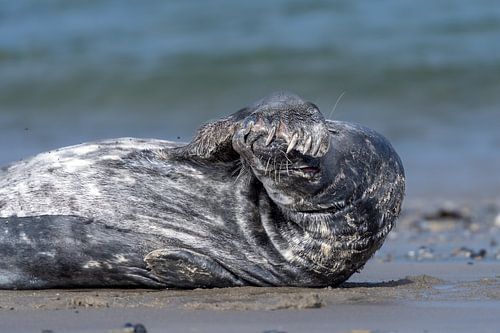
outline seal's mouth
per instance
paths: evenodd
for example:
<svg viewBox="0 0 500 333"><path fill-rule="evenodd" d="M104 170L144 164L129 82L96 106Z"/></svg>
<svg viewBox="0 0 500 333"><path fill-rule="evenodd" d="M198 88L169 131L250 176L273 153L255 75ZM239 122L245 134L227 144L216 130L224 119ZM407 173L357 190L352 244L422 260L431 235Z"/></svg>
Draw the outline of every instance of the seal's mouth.
<svg viewBox="0 0 500 333"><path fill-rule="evenodd" d="M321 158L311 156L304 154L297 150L293 150L287 154L285 150L284 140L277 139L267 146L259 146L258 153L253 154L255 158L251 164L253 168L264 175L276 178L277 175L282 176L291 176L311 180L317 179L321 173Z"/></svg>
<svg viewBox="0 0 500 333"><path fill-rule="evenodd" d="M287 157L286 162L290 163L285 163L286 171L290 171L295 174L303 176L306 178L317 176L321 172L320 163L319 159L313 158L301 154L297 154L294 156ZM283 171L283 164L282 166L280 171Z"/></svg>
<svg viewBox="0 0 500 333"><path fill-rule="evenodd" d="M303 167L302 167L294 169L308 175L314 175L320 172L320 168L319 167L309 166L305 166Z"/></svg>
<svg viewBox="0 0 500 333"><path fill-rule="evenodd" d="M292 175L307 179L312 179L317 177L320 173L320 168L315 166L302 166L300 167L290 167L286 169L281 168L278 172L288 175Z"/></svg>

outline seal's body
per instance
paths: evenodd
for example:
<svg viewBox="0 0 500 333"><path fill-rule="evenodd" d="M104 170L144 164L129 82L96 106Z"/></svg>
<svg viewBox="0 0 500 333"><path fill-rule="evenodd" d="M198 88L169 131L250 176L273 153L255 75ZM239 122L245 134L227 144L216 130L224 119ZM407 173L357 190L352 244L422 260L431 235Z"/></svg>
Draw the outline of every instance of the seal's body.
<svg viewBox="0 0 500 333"><path fill-rule="evenodd" d="M184 145L158 140L122 139L83 144L45 153L2 169L0 173L0 289L30 289L60 287L108 287L119 286L196 288L252 285L269 286L318 286L337 285L361 268L381 245L399 213L404 191L404 172L397 154L382 136L361 126L324 119L317 107L292 94L277 93L224 119L203 126L191 142Z"/></svg>

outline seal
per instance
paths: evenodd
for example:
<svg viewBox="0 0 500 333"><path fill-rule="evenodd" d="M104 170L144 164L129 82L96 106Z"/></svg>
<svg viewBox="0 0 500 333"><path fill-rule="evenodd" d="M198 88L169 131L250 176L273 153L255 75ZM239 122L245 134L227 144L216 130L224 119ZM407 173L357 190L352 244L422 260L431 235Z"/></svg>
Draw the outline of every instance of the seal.
<svg viewBox="0 0 500 333"><path fill-rule="evenodd" d="M0 173L0 289L26 289L84 287L125 287L180 288L246 286L297 286L314 287L338 285L358 271L382 244L398 216L404 194L404 171L399 157L386 139L370 129L346 122L326 120L316 106L291 93L280 92L271 95L227 117L202 126L190 143L182 144L160 140L126 138L88 143L47 152L3 168Z"/></svg>

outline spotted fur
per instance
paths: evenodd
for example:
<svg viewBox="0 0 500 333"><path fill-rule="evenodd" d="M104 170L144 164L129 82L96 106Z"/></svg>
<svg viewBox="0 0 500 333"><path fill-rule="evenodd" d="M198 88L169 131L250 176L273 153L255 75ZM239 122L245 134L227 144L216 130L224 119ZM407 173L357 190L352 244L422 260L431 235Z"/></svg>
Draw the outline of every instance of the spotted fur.
<svg viewBox="0 0 500 333"><path fill-rule="evenodd" d="M106 287L123 286L195 288L251 285L268 286L316 286L337 285L361 268L381 245L399 213L404 193L404 172L399 158L389 143L379 134L360 126L343 122L325 120L315 105L291 94L277 93L224 119L204 125L190 143L182 145L166 141L127 138L87 143L45 153L0 169L0 289L30 289L60 287Z"/></svg>

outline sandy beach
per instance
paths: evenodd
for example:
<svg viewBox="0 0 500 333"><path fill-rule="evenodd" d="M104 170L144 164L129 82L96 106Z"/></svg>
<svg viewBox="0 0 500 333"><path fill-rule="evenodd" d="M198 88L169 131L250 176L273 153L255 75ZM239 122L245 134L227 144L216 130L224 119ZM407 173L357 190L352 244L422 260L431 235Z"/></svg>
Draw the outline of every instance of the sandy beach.
<svg viewBox="0 0 500 333"><path fill-rule="evenodd" d="M273 91L292 91L317 105L326 118L362 124L385 135L400 155L406 174L406 197L400 218L381 248L364 268L339 288L235 288L200 290L154 290L108 289L19 291L0 290L0 332L67 333L77 332L132 333L125 323L143 324L148 333L170 332L293 333L335 332L344 333L433 332L500 332L500 77L500 7L492 1L443 0L403 1L267 1L263 0L245 1L50 1L0 1L0 172L5 165L44 152L84 142L123 137L154 138L186 143L203 123L228 116Z"/></svg>
<svg viewBox="0 0 500 333"><path fill-rule="evenodd" d="M500 265L496 263L479 262L472 265L465 263L385 263L373 261L360 273L356 275L342 288L305 289L299 288L236 288L186 291L109 290L0 291L1 304L0 319L3 332L41 332L46 329L55 332L126 332L122 327L127 322L143 324L149 332L371 332L498 332L500 304Z"/></svg>
<svg viewBox="0 0 500 333"><path fill-rule="evenodd" d="M383 247L361 272L356 274L340 288L257 288L251 287L201 290L125 290L121 289L79 290L0 291L0 320L2 332L130 332L123 327L127 323L142 323L151 332L380 332L497 332L500 325L500 250L497 242L500 238L500 220L498 201L466 203L435 200L431 202L415 201L407 204L398 225Z"/></svg>

